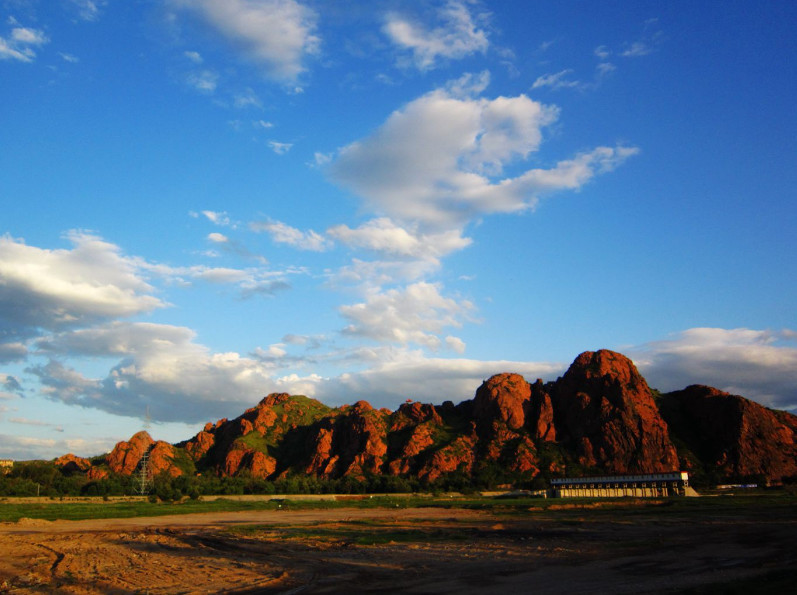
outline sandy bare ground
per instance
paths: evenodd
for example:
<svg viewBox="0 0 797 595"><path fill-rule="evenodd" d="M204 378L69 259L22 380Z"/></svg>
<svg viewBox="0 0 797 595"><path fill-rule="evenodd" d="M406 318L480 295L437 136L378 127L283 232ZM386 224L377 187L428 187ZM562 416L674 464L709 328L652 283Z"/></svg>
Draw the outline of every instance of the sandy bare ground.
<svg viewBox="0 0 797 595"><path fill-rule="evenodd" d="M502 513L440 508L390 509L348 509L219 513L150 518L52 522L31 520L0 524L0 593L130 594L137 593L405 593L616 593L677 592L686 588L770 575L774 571L794 569L797 562L797 510L764 511L746 508L737 511L663 514L660 508L648 505L635 509L574 509Z"/></svg>

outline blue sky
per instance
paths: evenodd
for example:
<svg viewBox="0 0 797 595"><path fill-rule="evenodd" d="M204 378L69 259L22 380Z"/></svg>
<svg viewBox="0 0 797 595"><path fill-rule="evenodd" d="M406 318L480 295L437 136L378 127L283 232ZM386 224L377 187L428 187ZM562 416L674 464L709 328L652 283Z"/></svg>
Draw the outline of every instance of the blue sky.
<svg viewBox="0 0 797 595"><path fill-rule="evenodd" d="M0 0L0 456L21 459L104 452L142 427L148 410L154 437L171 441L189 438L207 421L236 416L270 392L302 393L336 406L362 399L393 409L406 399L436 402L469 399L482 380L504 370L553 381L581 351L610 348L630 355L653 386L668 391L703 382L785 410L797 407L797 225L796 4L792 2L562 2L226 0Z"/></svg>

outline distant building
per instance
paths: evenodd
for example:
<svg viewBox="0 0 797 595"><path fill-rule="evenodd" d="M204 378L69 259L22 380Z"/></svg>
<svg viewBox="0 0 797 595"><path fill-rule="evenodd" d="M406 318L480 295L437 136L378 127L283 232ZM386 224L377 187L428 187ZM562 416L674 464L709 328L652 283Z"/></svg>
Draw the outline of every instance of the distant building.
<svg viewBox="0 0 797 595"><path fill-rule="evenodd" d="M0 459L0 473L5 474L10 472L13 467L14 461L9 459Z"/></svg>
<svg viewBox="0 0 797 595"><path fill-rule="evenodd" d="M566 498L571 497L599 498L622 497L656 497L679 496L693 496L698 494L689 485L688 472L674 472L670 473L570 478L559 478L551 480L551 487L554 497Z"/></svg>

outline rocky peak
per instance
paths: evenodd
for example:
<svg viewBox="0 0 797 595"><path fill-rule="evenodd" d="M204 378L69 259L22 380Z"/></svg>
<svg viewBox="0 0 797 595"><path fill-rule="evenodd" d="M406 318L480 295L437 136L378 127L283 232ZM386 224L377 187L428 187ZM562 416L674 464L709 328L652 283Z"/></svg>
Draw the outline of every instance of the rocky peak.
<svg viewBox="0 0 797 595"><path fill-rule="evenodd" d="M150 448L155 443L147 431L141 431L132 436L128 442L123 441L118 443L107 457L107 461L110 469L114 472L129 475L133 473L142 457Z"/></svg>
<svg viewBox="0 0 797 595"><path fill-rule="evenodd" d="M59 467L65 472L70 473L81 471L86 471L91 467L91 463L87 458L79 457L71 453L69 453L54 460L54 464Z"/></svg>
<svg viewBox="0 0 797 595"><path fill-rule="evenodd" d="M473 408L474 416L480 426L485 426L490 424L492 420L498 419L506 424L510 429L515 430L522 428L525 422L525 405L531 397L531 387L522 376L512 373L496 374L483 383L477 391L474 399Z"/></svg>
<svg viewBox="0 0 797 595"><path fill-rule="evenodd" d="M285 402L291 400L291 395L287 393L272 393L265 397L259 402L257 406L258 408L267 407L273 407L277 405Z"/></svg>
<svg viewBox="0 0 797 595"><path fill-rule="evenodd" d="M646 381L639 373L631 360L621 354L606 350L585 352L578 356L563 377L552 385L552 396L557 438L563 439L576 449L581 464L588 467L600 467L611 473L642 473L677 470L679 463L675 448L670 440L667 425L661 416Z"/></svg>
<svg viewBox="0 0 797 595"><path fill-rule="evenodd" d="M649 392L647 384L631 360L622 354L603 349L595 352L583 352L573 362L561 380L566 384L578 386L584 388L617 387L628 390Z"/></svg>

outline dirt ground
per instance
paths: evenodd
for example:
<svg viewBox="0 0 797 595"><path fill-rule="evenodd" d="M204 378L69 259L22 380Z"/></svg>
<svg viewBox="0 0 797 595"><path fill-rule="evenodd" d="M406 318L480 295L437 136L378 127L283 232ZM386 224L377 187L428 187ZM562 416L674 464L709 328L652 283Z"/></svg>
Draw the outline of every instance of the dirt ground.
<svg viewBox="0 0 797 595"><path fill-rule="evenodd" d="M573 509L488 512L451 508L294 510L201 514L151 518L51 522L23 519L16 523L0 523L0 593L128 594L221 593L461 593L662 593L749 581L764 587L757 592L767 592L766 577L789 572L786 580L797 579L797 510L769 512L744 509L729 512L669 513L647 504L637 509ZM725 587L697 592L724 592Z"/></svg>

